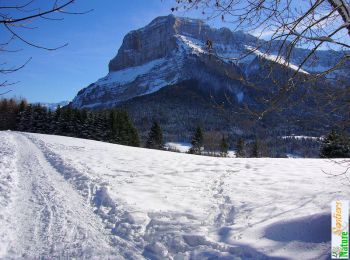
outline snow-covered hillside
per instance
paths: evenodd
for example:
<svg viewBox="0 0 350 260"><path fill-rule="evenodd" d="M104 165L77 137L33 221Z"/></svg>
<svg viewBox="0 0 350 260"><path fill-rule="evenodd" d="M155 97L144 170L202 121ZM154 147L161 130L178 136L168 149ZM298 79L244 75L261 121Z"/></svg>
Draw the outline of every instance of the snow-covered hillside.
<svg viewBox="0 0 350 260"><path fill-rule="evenodd" d="M13 132L0 132L0 258L50 258L66 257L105 259L218 259L326 259L330 257L330 202L337 198L348 198L350 194L348 181L330 177L321 171L336 173L344 170L333 162L319 159L254 159L214 158L129 147L87 140L64 137Z"/></svg>

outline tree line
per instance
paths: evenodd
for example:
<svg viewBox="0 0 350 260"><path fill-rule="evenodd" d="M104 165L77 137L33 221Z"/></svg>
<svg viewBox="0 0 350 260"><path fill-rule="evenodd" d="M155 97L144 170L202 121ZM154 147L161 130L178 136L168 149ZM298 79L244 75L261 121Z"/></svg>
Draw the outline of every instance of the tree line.
<svg viewBox="0 0 350 260"><path fill-rule="evenodd" d="M92 111L76 109L68 107L61 108L59 107L54 111L50 111L45 107L38 104L28 104L25 100L17 101L13 99L2 99L0 102L0 130L14 130L26 132L60 135L101 141L137 147L142 146L137 129L134 126L126 111L116 109L112 109L100 111ZM194 131L191 141L191 147L188 152L191 154L215 156L227 157L230 146L229 138L223 134L216 132L204 132L202 127L198 126ZM350 158L350 138L346 131L333 129L326 137L322 139L319 148L319 157L324 158ZM240 136L234 145L230 144L234 149L236 157L284 157L278 154L271 156L273 148L278 146L257 137L252 140L247 140ZM151 127L144 145L144 147L151 149L168 150L165 145L162 128L158 122L154 121ZM304 140L303 145L311 145L316 142ZM293 149L289 148L291 154ZM288 146L285 151L288 152Z"/></svg>
<svg viewBox="0 0 350 260"><path fill-rule="evenodd" d="M45 107L38 104L29 104L24 100L20 101L4 99L0 101L0 130L14 130L28 132L59 135L66 136L89 139L132 146L140 146L140 140L137 131L128 115L125 111L115 109L100 111L91 111L75 109L68 107L62 108L58 107L55 111L50 111Z"/></svg>
<svg viewBox="0 0 350 260"><path fill-rule="evenodd" d="M229 145L227 139L223 136L217 145L217 149L213 150L204 149L204 136L203 131L201 127L197 127L193 135L191 142L191 147L187 152L191 154L204 155L217 156L226 157L228 154ZM163 135L161 127L158 122L154 121L148 136L146 144L146 148L164 150L177 151L176 149L168 148L166 147L164 142Z"/></svg>

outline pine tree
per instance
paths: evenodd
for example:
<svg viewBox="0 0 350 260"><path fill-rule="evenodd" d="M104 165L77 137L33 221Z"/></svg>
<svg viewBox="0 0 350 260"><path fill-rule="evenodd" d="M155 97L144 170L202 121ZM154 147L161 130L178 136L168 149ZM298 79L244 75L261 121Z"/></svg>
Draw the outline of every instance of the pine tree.
<svg viewBox="0 0 350 260"><path fill-rule="evenodd" d="M220 155L223 157L227 157L228 153L229 145L225 137L224 136L223 134L220 145Z"/></svg>
<svg viewBox="0 0 350 260"><path fill-rule="evenodd" d="M54 112L52 116L50 127L50 131L52 134L59 135L61 134L61 129L60 125L61 119L61 114L62 110L60 106L58 106L56 110Z"/></svg>
<svg viewBox="0 0 350 260"><path fill-rule="evenodd" d="M76 109L74 109L73 112L72 119L73 131L74 137L82 138L83 136L82 131L83 133L84 120L86 119L83 117L83 113L82 110Z"/></svg>
<svg viewBox="0 0 350 260"><path fill-rule="evenodd" d="M146 144L146 148L157 149L164 149L163 135L162 132L160 125L155 121L154 121L152 126L148 135L148 138Z"/></svg>
<svg viewBox="0 0 350 260"><path fill-rule="evenodd" d="M16 130L61 135L90 139L115 143L132 146L140 146L140 142L138 133L127 113L119 110L94 112L90 111L75 109L68 107L62 108L58 107L55 112L47 111L47 109L39 105L27 105L24 100L20 105L13 101L10 106L8 100L0 101L0 119L3 111L8 114L9 107L12 107L15 112L13 117ZM3 127L0 120L0 128ZM158 149L164 146L160 145Z"/></svg>
<svg viewBox="0 0 350 260"><path fill-rule="evenodd" d="M191 143L192 147L190 148L189 153L196 154L201 154L203 145L203 140L204 140L203 136L203 132L200 126L198 126L193 136Z"/></svg>
<svg viewBox="0 0 350 260"><path fill-rule="evenodd" d="M30 130L31 132L40 133L48 133L47 124L47 110L46 108L39 105L34 105L32 111L31 109L32 115L32 126Z"/></svg>
<svg viewBox="0 0 350 260"><path fill-rule="evenodd" d="M260 143L258 139L256 138L252 146L251 155L251 157L256 158L260 157Z"/></svg>
<svg viewBox="0 0 350 260"><path fill-rule="evenodd" d="M100 141L108 141L108 122L106 113L100 112L99 113L95 113L93 123L93 128L92 139Z"/></svg>
<svg viewBox="0 0 350 260"><path fill-rule="evenodd" d="M138 133L136 129L133 125L126 111L114 110L109 111L109 117L108 122L109 126L108 137L108 141L114 143L118 143L118 144L134 146L138 147L140 144Z"/></svg>
<svg viewBox="0 0 350 260"><path fill-rule="evenodd" d="M87 139L92 139L91 135L92 129L91 130L92 120L92 113L85 110L83 110L82 113L83 122L81 134L81 137Z"/></svg>
<svg viewBox="0 0 350 260"><path fill-rule="evenodd" d="M334 129L323 139L321 147L320 156L322 158L350 158L350 141L348 136L343 132L339 132Z"/></svg>
<svg viewBox="0 0 350 260"><path fill-rule="evenodd" d="M243 138L239 138L236 145L236 157L245 157L246 155L245 146L245 142Z"/></svg>
<svg viewBox="0 0 350 260"><path fill-rule="evenodd" d="M17 125L17 130L22 131L28 131L28 132L32 131L33 116L32 113L33 115L32 109L33 111L32 105L28 105L24 111L20 113L20 119L18 120L19 122Z"/></svg>
<svg viewBox="0 0 350 260"><path fill-rule="evenodd" d="M127 112L125 111L118 111L117 116L117 120L119 127L119 131L118 129L119 135L119 143L125 145L133 146L138 147L140 144L138 133L136 129L130 119Z"/></svg>
<svg viewBox="0 0 350 260"><path fill-rule="evenodd" d="M117 115L117 111L113 109L109 113L108 123L109 127L108 137L108 141L112 143L118 143L118 128Z"/></svg>
<svg viewBox="0 0 350 260"><path fill-rule="evenodd" d="M141 146L140 145L140 141L138 133L135 127L132 124L132 127L130 127L129 136L129 140L127 144L127 145L137 147Z"/></svg>
<svg viewBox="0 0 350 260"><path fill-rule="evenodd" d="M18 108L18 112L23 112L26 108L28 105L27 101L23 99L22 99L20 103Z"/></svg>

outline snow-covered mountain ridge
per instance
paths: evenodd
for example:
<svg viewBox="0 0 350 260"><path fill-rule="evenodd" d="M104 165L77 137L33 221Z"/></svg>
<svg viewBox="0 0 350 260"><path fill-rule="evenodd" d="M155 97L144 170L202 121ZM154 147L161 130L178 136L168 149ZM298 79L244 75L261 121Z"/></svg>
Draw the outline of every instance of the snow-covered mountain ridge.
<svg viewBox="0 0 350 260"><path fill-rule="evenodd" d="M330 259L330 201L337 199L347 199L350 195L347 181L342 178L331 178L323 172L340 173L345 169L333 161L320 159L216 158L137 148L67 137L4 131L0 133L0 259L72 259L198 259Z"/></svg>
<svg viewBox="0 0 350 260"><path fill-rule="evenodd" d="M113 106L134 97L144 95L158 91L162 87L174 84L187 79L199 79L214 82L212 73L219 74L223 77L227 77L225 86L236 94L242 92L240 84L231 81L248 77L252 74L257 74L257 60L264 59L285 65L283 57L277 58L276 53L279 46L271 47L269 54L264 53L264 49L254 50L256 46L260 45L264 42L251 35L240 32L233 32L226 28L217 29L209 27L201 20L171 16L159 17L143 28L131 32L126 35L116 56L110 61L108 75L80 91L71 103L75 107L84 107L88 108ZM316 66L311 61L299 72L303 74L314 73L321 69L330 67L337 60L338 54L320 50ZM306 55L306 50L296 49L292 57L292 62L287 66L294 71ZM213 50L209 53L206 43L209 39L213 44ZM211 54L215 53L214 58Z"/></svg>
<svg viewBox="0 0 350 260"><path fill-rule="evenodd" d="M63 107L69 104L71 102L69 101L60 101L62 102L52 103L45 103L41 102L35 103L40 105L44 107L45 107L49 110L54 111L59 107Z"/></svg>

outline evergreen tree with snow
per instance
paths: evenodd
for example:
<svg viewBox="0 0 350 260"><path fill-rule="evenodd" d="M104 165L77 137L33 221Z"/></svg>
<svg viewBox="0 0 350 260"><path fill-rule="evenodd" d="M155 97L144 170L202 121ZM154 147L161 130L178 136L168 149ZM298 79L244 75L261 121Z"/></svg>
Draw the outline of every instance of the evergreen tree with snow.
<svg viewBox="0 0 350 260"><path fill-rule="evenodd" d="M201 154L203 145L204 138L203 136L203 132L200 126L198 126L192 138L191 144L192 146L189 151L189 153L196 154Z"/></svg>
<svg viewBox="0 0 350 260"><path fill-rule="evenodd" d="M243 138L239 138L236 145L236 157L245 157L246 155L245 146L245 142Z"/></svg>
<svg viewBox="0 0 350 260"><path fill-rule="evenodd" d="M350 141L349 137L345 132L341 132L334 129L323 139L321 147L320 156L322 158L350 158Z"/></svg>
<svg viewBox="0 0 350 260"><path fill-rule="evenodd" d="M163 135L162 132L160 125L155 121L154 121L152 126L148 135L148 138L146 144L146 148L157 149L164 149Z"/></svg>
<svg viewBox="0 0 350 260"><path fill-rule="evenodd" d="M229 145L226 138L225 138L223 134L220 144L220 155L223 157L227 157L228 153Z"/></svg>

